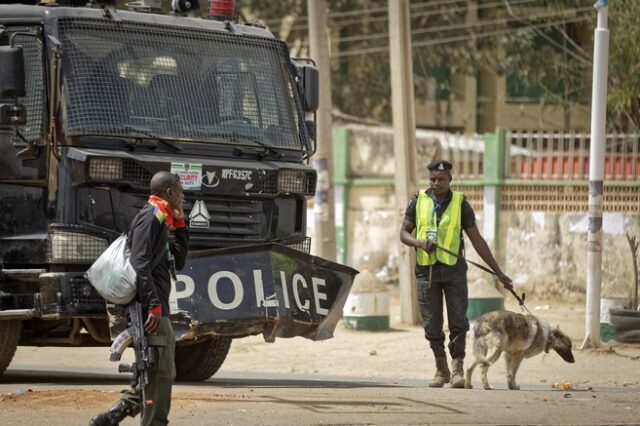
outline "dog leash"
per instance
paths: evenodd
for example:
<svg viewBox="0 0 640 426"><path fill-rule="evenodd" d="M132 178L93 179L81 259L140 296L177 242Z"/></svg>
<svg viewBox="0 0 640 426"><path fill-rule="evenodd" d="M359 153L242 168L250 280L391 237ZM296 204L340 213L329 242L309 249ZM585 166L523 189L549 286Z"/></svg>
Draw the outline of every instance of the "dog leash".
<svg viewBox="0 0 640 426"><path fill-rule="evenodd" d="M436 247L444 252L462 260L475 266L484 271L497 277L497 273L494 271L484 266L470 260L469 260L462 256L440 246L436 244ZM533 315L525 305L524 303L525 297L525 292L520 296L510 287L509 291L516 299L520 307L530 315Z"/></svg>

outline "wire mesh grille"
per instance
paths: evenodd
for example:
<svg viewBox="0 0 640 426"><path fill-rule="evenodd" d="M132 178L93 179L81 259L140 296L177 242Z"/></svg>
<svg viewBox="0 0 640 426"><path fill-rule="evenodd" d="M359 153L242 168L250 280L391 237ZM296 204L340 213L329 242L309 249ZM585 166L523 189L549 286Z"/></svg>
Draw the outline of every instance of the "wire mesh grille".
<svg viewBox="0 0 640 426"><path fill-rule="evenodd" d="M297 240L286 241L282 243L284 245L295 250L309 254L311 249L311 237L304 237L303 239Z"/></svg>
<svg viewBox="0 0 640 426"><path fill-rule="evenodd" d="M285 169L270 175L258 184L248 190L246 192L269 194L286 193L306 195L313 195L315 192L317 176L315 172L308 172L296 170L291 170Z"/></svg>
<svg viewBox="0 0 640 426"><path fill-rule="evenodd" d="M84 228L74 225L64 225L56 224L50 226L48 235L47 254L47 262L52 263L85 264L90 264L102 254L107 247L107 239L98 236L88 234Z"/></svg>
<svg viewBox="0 0 640 426"><path fill-rule="evenodd" d="M148 187L153 174L143 167L138 163L132 160L123 160L123 180L144 188Z"/></svg>
<svg viewBox="0 0 640 426"><path fill-rule="evenodd" d="M42 43L39 38L19 34L14 37L14 43L23 47L23 52L24 64L26 97L18 97L18 102L26 107L27 115L27 123L19 128L24 138L30 141L37 140L42 137L44 128L44 122L43 118L44 114L45 97L43 77L44 76L43 49ZM12 103L14 99L0 99L1 103ZM17 144L23 143L16 139Z"/></svg>
<svg viewBox="0 0 640 426"><path fill-rule="evenodd" d="M133 186L143 188L148 188L152 175L150 171L134 160L114 158L104 158L92 158L89 163L89 177L94 180L104 182L124 182Z"/></svg>
<svg viewBox="0 0 640 426"><path fill-rule="evenodd" d="M67 120L65 124L67 135L98 134L204 141L251 145L260 142L283 148L300 149L303 142L297 127L301 112L294 94L286 44L278 40L237 34L140 23L79 19L61 19L60 24L60 37L65 53L63 57L65 73Z"/></svg>
<svg viewBox="0 0 640 426"><path fill-rule="evenodd" d="M75 277L70 280L70 298L69 302L75 307L80 307L85 309L96 308L104 308L105 300L102 298L88 281L82 277Z"/></svg>

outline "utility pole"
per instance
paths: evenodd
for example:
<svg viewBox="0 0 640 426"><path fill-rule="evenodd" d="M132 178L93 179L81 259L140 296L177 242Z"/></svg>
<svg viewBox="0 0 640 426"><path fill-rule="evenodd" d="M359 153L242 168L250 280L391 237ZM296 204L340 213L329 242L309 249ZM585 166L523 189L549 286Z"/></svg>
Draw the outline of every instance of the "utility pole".
<svg viewBox="0 0 640 426"><path fill-rule="evenodd" d="M415 111L410 21L409 6L409 0L388 0L391 73L392 105L394 138L395 190L396 205L398 214L397 228L399 232L406 204L417 188L416 166L415 129ZM411 324L418 324L418 315L414 269L415 265L415 250L401 243L399 239L395 241L399 248L399 276L401 315L401 322Z"/></svg>
<svg viewBox="0 0 640 426"><path fill-rule="evenodd" d="M320 85L319 107L317 111L317 151L313 160L313 165L318 174L317 188L314 200L314 229L313 252L317 256L336 261L336 241L333 175L332 124L332 103L327 21L327 6L325 0L307 0L309 32L310 55L316 62L319 71Z"/></svg>
<svg viewBox="0 0 640 426"><path fill-rule="evenodd" d="M600 306L602 271L602 224L604 172L604 161L606 138L606 113L609 41L608 19L608 0L598 0L595 6L597 13L597 26L594 33L594 47L592 91L589 179L587 266L586 314L585 329L585 338L581 348L600 347Z"/></svg>

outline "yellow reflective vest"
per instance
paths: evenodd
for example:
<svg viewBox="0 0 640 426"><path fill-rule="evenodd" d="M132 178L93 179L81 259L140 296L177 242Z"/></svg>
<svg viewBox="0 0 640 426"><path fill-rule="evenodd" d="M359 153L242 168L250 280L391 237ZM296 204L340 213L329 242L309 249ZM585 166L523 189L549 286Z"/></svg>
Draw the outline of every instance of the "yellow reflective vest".
<svg viewBox="0 0 640 426"><path fill-rule="evenodd" d="M425 191L421 191L418 195L416 206L416 238L420 240L426 240L428 230L437 234L437 245L455 253L459 253L461 228L462 204L464 197L462 192L452 191L452 198L442 215L439 223L434 210L434 201ZM432 265L438 261L447 265L455 265L458 259L454 256L438 249L432 255L417 247L417 263L423 266Z"/></svg>

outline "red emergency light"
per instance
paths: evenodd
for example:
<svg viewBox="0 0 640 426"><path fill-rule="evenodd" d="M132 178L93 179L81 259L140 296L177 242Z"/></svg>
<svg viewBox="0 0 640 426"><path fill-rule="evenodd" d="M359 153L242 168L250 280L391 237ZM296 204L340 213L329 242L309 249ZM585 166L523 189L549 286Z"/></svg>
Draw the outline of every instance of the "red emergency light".
<svg viewBox="0 0 640 426"><path fill-rule="evenodd" d="M232 21L237 22L238 18L239 10L239 0L211 0L210 5L209 17L216 20L225 21Z"/></svg>

